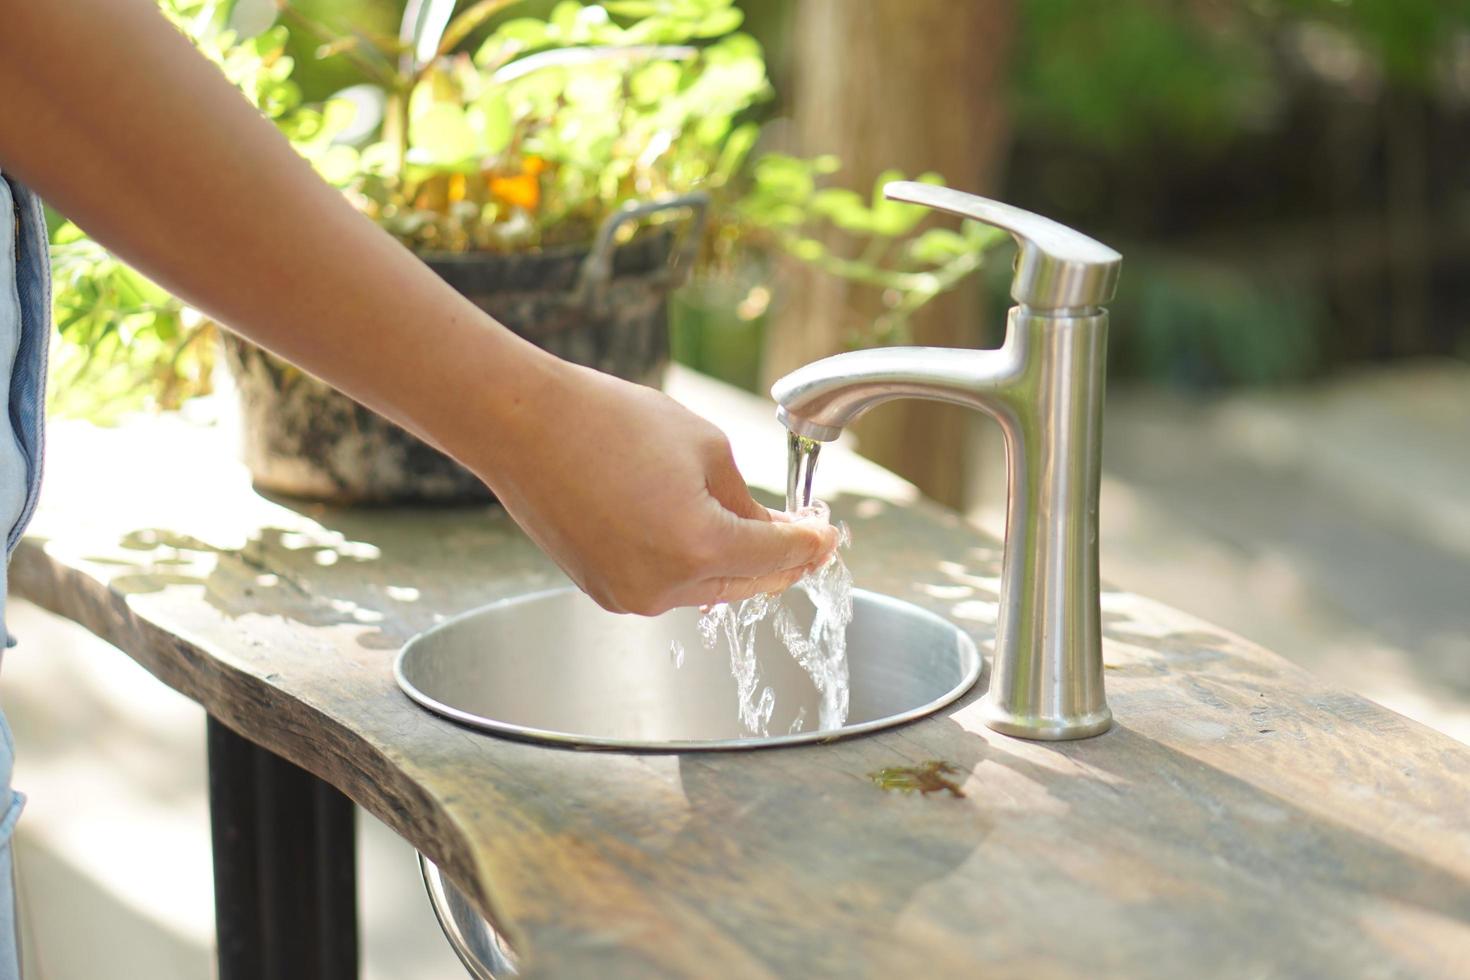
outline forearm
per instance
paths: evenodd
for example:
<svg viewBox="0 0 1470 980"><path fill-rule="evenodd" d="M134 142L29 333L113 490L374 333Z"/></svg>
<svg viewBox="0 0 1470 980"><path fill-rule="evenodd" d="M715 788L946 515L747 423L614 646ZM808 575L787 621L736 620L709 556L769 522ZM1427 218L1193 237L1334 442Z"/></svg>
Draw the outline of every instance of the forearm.
<svg viewBox="0 0 1470 980"><path fill-rule="evenodd" d="M50 0L7 4L0 39L0 165L30 185L94 237L155 280L232 329L312 372L442 445L470 424L496 424L498 413L514 414L556 370L551 359L498 327L322 182L289 145L158 12L150 0Z"/></svg>
<svg viewBox="0 0 1470 980"><path fill-rule="evenodd" d="M144 0L0 0L0 166L18 175L99 240L157 281L228 326L306 368L456 455L489 482L508 511L581 586L609 608L652 613L677 605L729 600L786 587L836 546L834 529L776 521L750 496L721 433L657 392L565 364L511 335L455 293L316 176L271 126Z"/></svg>

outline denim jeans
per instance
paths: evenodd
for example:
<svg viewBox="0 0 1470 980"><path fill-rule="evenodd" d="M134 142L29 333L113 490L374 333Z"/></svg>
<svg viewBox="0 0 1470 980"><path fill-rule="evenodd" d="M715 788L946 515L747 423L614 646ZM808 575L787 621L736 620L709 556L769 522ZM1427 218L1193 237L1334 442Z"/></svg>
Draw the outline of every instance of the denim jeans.
<svg viewBox="0 0 1470 980"><path fill-rule="evenodd" d="M35 508L40 485L43 453L44 389L50 326L50 296L48 242L40 201L21 185L0 173L0 405L4 410L0 433L0 525L8 528L4 563L0 561L0 621L3 625L9 558ZM11 838L25 799L11 788L14 748L9 726L0 714L0 980L20 980L12 865ZM5 646L15 643L5 629Z"/></svg>

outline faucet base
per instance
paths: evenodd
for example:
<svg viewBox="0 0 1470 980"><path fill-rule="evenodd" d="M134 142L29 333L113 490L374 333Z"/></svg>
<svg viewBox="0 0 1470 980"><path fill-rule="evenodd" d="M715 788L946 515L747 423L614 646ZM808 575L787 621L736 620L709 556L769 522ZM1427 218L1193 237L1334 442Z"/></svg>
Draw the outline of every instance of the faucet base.
<svg viewBox="0 0 1470 980"><path fill-rule="evenodd" d="M987 696L981 700L980 710L982 719L989 728L1006 735L1033 740L1059 741L1089 738L1105 733L1112 727L1113 717L1110 709L1105 705L1098 711L1073 718L1062 718L1020 715L999 706Z"/></svg>

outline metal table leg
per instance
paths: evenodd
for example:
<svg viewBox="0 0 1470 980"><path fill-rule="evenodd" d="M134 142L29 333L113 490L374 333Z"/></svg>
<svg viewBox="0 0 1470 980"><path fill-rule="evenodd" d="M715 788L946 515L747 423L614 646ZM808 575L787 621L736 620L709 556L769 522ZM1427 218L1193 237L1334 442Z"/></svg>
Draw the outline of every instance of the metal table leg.
<svg viewBox="0 0 1470 980"><path fill-rule="evenodd" d="M354 980L358 975L354 810L350 801L333 787L286 760L241 737L210 716L207 739L218 947L218 980Z"/></svg>

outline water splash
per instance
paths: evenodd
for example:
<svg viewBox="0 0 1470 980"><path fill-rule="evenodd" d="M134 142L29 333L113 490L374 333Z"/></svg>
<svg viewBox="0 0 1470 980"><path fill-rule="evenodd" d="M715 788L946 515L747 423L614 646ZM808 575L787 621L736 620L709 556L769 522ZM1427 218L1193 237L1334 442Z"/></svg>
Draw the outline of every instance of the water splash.
<svg viewBox="0 0 1470 980"><path fill-rule="evenodd" d="M676 669L682 668L685 658L685 650L683 644L676 639L672 641L670 651L670 659Z"/></svg>
<svg viewBox="0 0 1470 980"><path fill-rule="evenodd" d="M767 736L776 698L770 686L761 687L755 650L758 629L770 618L775 636L811 679L819 694L818 730L833 730L846 723L850 699L849 674L846 650L846 633L853 616L852 578L839 553L851 543L847 525L839 523L839 549L822 567L804 577L797 585L813 604L814 612L810 625L804 632L795 614L778 595L760 595L732 604L720 604L711 608L699 621L699 631L705 648L715 649L722 639L730 656L732 674L736 681L739 716L744 729L752 735ZM819 501L796 514L803 519L831 520L827 505ZM805 722L805 708L800 710L790 731L798 731Z"/></svg>
<svg viewBox="0 0 1470 980"><path fill-rule="evenodd" d="M847 720L850 698L849 667L846 648L848 627L853 619L852 577L841 557L840 550L850 544L850 532L845 524L839 523L839 549L821 568L805 576L796 586L809 598L815 610L808 631L803 632L793 612L785 603L778 603L774 623L776 633L790 654L811 678L820 696L818 725L821 730L840 728ZM819 503L825 515L827 505Z"/></svg>
<svg viewBox="0 0 1470 980"><path fill-rule="evenodd" d="M714 606L699 619L698 628L705 649L714 649L723 638L730 655L731 670L737 685L737 701L740 720L746 732L764 737L769 734L769 722L774 709L774 693L768 685L757 697L756 690L759 682L757 657L755 652L757 628L778 601L778 597L762 593L734 604L722 603Z"/></svg>

